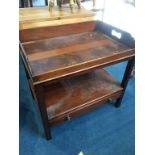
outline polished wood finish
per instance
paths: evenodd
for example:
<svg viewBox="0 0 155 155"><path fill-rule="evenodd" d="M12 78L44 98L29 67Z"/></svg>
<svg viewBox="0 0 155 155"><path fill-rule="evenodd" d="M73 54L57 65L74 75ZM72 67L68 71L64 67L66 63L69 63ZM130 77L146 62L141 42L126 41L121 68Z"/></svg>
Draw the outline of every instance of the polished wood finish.
<svg viewBox="0 0 155 155"><path fill-rule="evenodd" d="M79 9L76 7L71 10L70 9L69 7L64 7L61 9L60 9L57 7L56 7L51 11L50 12L48 7L35 7L33 8L20 8L19 11L19 20L20 30L30 29L47 26L55 26L65 24L78 23L88 21L92 21L96 14L83 8Z"/></svg>
<svg viewBox="0 0 155 155"><path fill-rule="evenodd" d="M37 28L42 27L48 27L49 25L51 26L55 26L69 24L80 23L89 21L93 21L94 19L94 17L81 17L81 18L65 19L57 20L49 21L51 20L47 21L32 22L20 24L20 29L23 30L27 29L31 29L35 27Z"/></svg>
<svg viewBox="0 0 155 155"><path fill-rule="evenodd" d="M57 32L55 28L51 27L47 30L48 34L45 30L44 32L46 34L50 35L50 38L44 39L40 38L40 40L25 42L22 44L25 51L27 55L28 60L32 70L32 76L35 84L42 83L46 81L53 80L66 76L71 75L95 68L102 67L108 65L112 63L116 63L130 58L134 56L134 49L128 47L107 37L99 31L95 30L95 22L87 22L79 24L74 24L62 26L57 26ZM76 32L75 32L70 29L71 27L76 29ZM52 29L50 34L50 28ZM75 35L74 33L79 33ZM40 35L38 33L37 37Z"/></svg>
<svg viewBox="0 0 155 155"><path fill-rule="evenodd" d="M42 118L46 137L47 139L51 139L50 126L66 120L69 120L73 117L77 116L100 106L104 103L111 99L117 100L116 106L120 106L121 101L123 97L133 65L134 57L134 48L133 43L128 34L106 24L98 21L83 21L85 22L73 23L68 23L64 25L50 25L36 27L25 29L20 29L20 51L25 67L32 92L33 95L38 104ZM117 63L125 60L129 61L125 73L123 80L120 85L111 75L102 69L103 67ZM122 33L122 38L118 39L111 35L112 29Z"/></svg>
<svg viewBox="0 0 155 155"><path fill-rule="evenodd" d="M93 30L95 26L95 23L93 22L84 22L82 23L73 24L59 25L55 26L41 27L33 29L25 29L20 31L19 34L21 42L27 42L39 40L47 39L55 37L65 36L73 34L76 34L84 32L88 32Z"/></svg>
<svg viewBox="0 0 155 155"><path fill-rule="evenodd" d="M86 104L82 106L81 106L78 108L71 110L66 113L64 113L52 119L49 119L49 123L52 127L53 126L60 123L67 121L69 121L75 117L76 117L85 113L93 110L97 108L102 106L103 105L107 102L109 101L109 97L111 99L115 99L119 98L122 94L121 92L117 92L114 94L109 95L111 96L104 97L100 100L94 101L93 103L93 101L88 104Z"/></svg>
<svg viewBox="0 0 155 155"><path fill-rule="evenodd" d="M36 87L35 85L35 90L38 102L39 109L41 114L43 124L46 138L47 138L47 140L51 139L50 127L49 125L51 124L49 124L47 112L45 102L45 94L44 87L43 87L39 85L37 85Z"/></svg>
<svg viewBox="0 0 155 155"><path fill-rule="evenodd" d="M135 59L134 58L130 60L129 60L127 65L126 68L123 78L121 85L121 86L123 89L123 91L121 97L116 101L115 105L116 107L120 107L123 97L124 94L129 80L131 73L133 69L135 63Z"/></svg>
<svg viewBox="0 0 155 155"><path fill-rule="evenodd" d="M66 80L62 80L60 81L47 86L45 89L45 101L47 109L48 117L48 119L53 119L60 116L60 115L69 113L71 111L79 109L82 109L82 107L89 107L89 105L97 103L98 101L102 101L103 99L108 98L107 99L116 93L121 93L122 89L117 81L108 73L102 69L93 72L85 74L82 76L76 76L72 78L70 78Z"/></svg>

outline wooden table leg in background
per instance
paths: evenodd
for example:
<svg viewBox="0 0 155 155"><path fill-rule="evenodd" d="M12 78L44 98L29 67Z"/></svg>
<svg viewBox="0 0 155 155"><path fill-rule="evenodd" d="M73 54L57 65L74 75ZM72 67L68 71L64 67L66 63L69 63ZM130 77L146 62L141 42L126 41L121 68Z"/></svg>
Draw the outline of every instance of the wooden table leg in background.
<svg viewBox="0 0 155 155"><path fill-rule="evenodd" d="M123 78L122 83L121 81L121 85L123 88L123 92L121 97L116 101L115 105L116 107L120 107L124 94L129 80L130 76L134 66L135 60L135 58L134 58L130 60L129 60L127 65L126 68Z"/></svg>
<svg viewBox="0 0 155 155"><path fill-rule="evenodd" d="M33 7L33 3L32 0L28 0L30 1L30 7Z"/></svg>
<svg viewBox="0 0 155 155"><path fill-rule="evenodd" d="M93 6L94 8L96 4L96 0L93 0Z"/></svg>
<svg viewBox="0 0 155 155"><path fill-rule="evenodd" d="M48 0L45 0L45 4L47 7L48 3Z"/></svg>
<svg viewBox="0 0 155 155"><path fill-rule="evenodd" d="M49 125L48 121L48 117L45 103L44 94L44 87L40 85L36 85L38 86L35 86L35 90L37 97L39 107L42 119L44 129L46 138L47 140L51 139L50 125Z"/></svg>

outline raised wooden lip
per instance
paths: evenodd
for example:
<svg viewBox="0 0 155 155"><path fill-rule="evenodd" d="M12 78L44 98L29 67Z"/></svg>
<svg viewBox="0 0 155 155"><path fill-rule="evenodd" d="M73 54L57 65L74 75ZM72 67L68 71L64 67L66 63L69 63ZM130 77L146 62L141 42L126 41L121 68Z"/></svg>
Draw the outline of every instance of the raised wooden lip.
<svg viewBox="0 0 155 155"><path fill-rule="evenodd" d="M32 76L34 84L35 85L40 84L51 81L57 80L65 77L68 76L75 74L80 73L91 70L97 68L104 67L110 64L114 64L122 61L127 60L135 56L134 49L135 48L127 48L127 49L119 51L119 53L115 53L107 56L95 59L94 59L80 63L73 65L71 65L57 69L54 69L50 71L45 71L41 73L35 74L35 76L33 72ZM111 38L110 38L106 35L105 34L106 38L107 38L111 40L115 40ZM89 23L93 23L94 24L97 22L93 21ZM45 40L49 38L44 38L46 39L42 39L40 40ZM29 42L23 42L23 44L27 43ZM30 43L32 42L36 42L34 41L30 41ZM85 23L84 21L83 25ZM88 23L90 22L85 22ZM120 41L115 41L118 42ZM62 72L61 74L59 73Z"/></svg>
<svg viewBox="0 0 155 155"><path fill-rule="evenodd" d="M98 101L94 103L93 101L92 104L87 104L89 105L81 107L74 109L76 110L72 110L67 113L65 113L56 117L52 118L53 119L48 119L48 122L50 126L53 126L65 121L66 116L71 116L71 118L73 114L74 116L72 117L75 117L84 113L85 113L83 109L87 109L86 112L88 112L95 109L94 108L94 107L97 108L104 105L108 100L109 98L113 98L117 99L121 96L122 92L123 91L120 91L118 92L106 97L106 98L101 99L103 100L98 100Z"/></svg>
<svg viewBox="0 0 155 155"><path fill-rule="evenodd" d="M34 85L35 85L47 82L52 80L56 80L63 77L77 73L78 73L88 70L99 67L104 67L108 65L109 64L113 63L117 63L117 62L129 59L135 56L134 51L134 49L131 49L127 50L128 53L126 53L123 51L120 53L114 54L107 57L101 58L100 58L86 62L80 63L76 65L71 66L63 68L62 70L64 70L64 71L68 69L76 68L76 67L81 69L76 69L75 71L69 72L65 74L59 75L54 77L46 78L41 78L44 76L50 76L50 74L54 74L54 71L43 73L45 74L40 74L39 76L39 74L36 76L32 76L32 77L34 81ZM84 65L87 64L89 65L89 67L85 67L82 65ZM105 61L103 60L106 59L111 59L113 60ZM118 58L113 59L113 57L116 57L114 56L118 56ZM90 63L95 63L95 65L91 65ZM58 70L54 70L57 71L61 71L60 69L56 69ZM132 53L129 52L134 52ZM81 67L82 66L84 67Z"/></svg>
<svg viewBox="0 0 155 155"><path fill-rule="evenodd" d="M65 23L61 24L60 23L63 20L59 20L59 23L60 24L53 24L55 25L48 24L50 25L40 26L38 28L38 26L26 29L21 29L19 32L19 37L22 44L34 41L44 40L45 39L49 39L50 37L54 38L55 37L65 36L67 35L76 34L80 33L93 31L95 29L95 25L96 21L94 20L84 20L80 22L81 21L77 22L73 22L75 21L70 22L66 21ZM27 33L34 33L32 32L36 33L37 32L36 36L37 35L38 37L38 32L41 31L45 31L47 29L51 31L51 28L53 32L58 31L57 32L57 33L51 36L51 33L49 37L47 34L46 38L43 34L37 38L33 36L34 34L32 35L33 37L32 38L28 37L27 39ZM68 29L70 27L72 26L73 26L73 27L69 33L70 34L62 34L58 33L59 31L55 30L58 28L63 29L64 27ZM73 31L75 26L76 28L78 24L78 26L82 29L80 29L77 31L79 32ZM87 26L87 30L86 31L86 26ZM77 20L75 19L73 18L73 20ZM26 39L25 37L24 35L26 35ZM89 27L88 27L87 25L89 25ZM54 31L53 30L54 28Z"/></svg>
<svg viewBox="0 0 155 155"><path fill-rule="evenodd" d="M74 111L80 110L84 108L88 107L94 104L97 104L98 102L102 102L102 101L110 99L108 98L113 98L114 96L115 99L119 98L119 97L115 98L115 95L116 95L120 96L122 92L123 88L119 88L121 89L119 91L115 91L111 93L107 94L106 95L95 99L87 102L81 105L68 110L59 114L57 114L53 117L48 119L50 120L48 121L53 121L53 120L58 118L62 116L64 117L65 116L70 113Z"/></svg>

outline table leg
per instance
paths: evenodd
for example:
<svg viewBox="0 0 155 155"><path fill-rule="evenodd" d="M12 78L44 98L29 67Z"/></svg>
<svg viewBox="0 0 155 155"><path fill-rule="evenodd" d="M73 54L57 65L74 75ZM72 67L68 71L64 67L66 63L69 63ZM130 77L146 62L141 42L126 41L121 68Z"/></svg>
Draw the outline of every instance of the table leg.
<svg viewBox="0 0 155 155"><path fill-rule="evenodd" d="M81 1L80 0L76 0L76 2L78 6L78 8L81 8Z"/></svg>
<svg viewBox="0 0 155 155"><path fill-rule="evenodd" d="M44 87L39 85L37 85L36 87L35 85L35 90L37 98L40 111L42 119L44 129L46 137L47 140L51 139L51 135L50 128L48 121L48 117L45 103L44 96Z"/></svg>
<svg viewBox="0 0 155 155"><path fill-rule="evenodd" d="M30 0L30 7L33 7L33 3L32 0Z"/></svg>
<svg viewBox="0 0 155 155"><path fill-rule="evenodd" d="M134 66L135 59L134 58L130 60L129 60L124 74L123 79L121 83L121 87L123 87L123 92L120 98L116 101L115 105L116 107L120 107L124 94L129 80L130 76Z"/></svg>
<svg viewBox="0 0 155 155"><path fill-rule="evenodd" d="M45 0L45 5L48 6L48 0Z"/></svg>

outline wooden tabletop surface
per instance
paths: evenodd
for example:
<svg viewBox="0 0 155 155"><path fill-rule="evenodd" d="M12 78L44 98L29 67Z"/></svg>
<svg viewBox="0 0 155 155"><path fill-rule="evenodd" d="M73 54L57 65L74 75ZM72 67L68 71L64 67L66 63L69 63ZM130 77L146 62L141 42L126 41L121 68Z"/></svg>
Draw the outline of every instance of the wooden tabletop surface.
<svg viewBox="0 0 155 155"><path fill-rule="evenodd" d="M83 8L79 9L76 7L74 7L72 11L68 6L63 6L61 10L57 7L53 8L52 12L48 10L48 7L42 7L24 8L20 8L19 11L19 18L20 30L25 29L35 28L38 27L56 25L66 24L83 22L88 21L90 21L94 19L95 13L91 11L89 11Z"/></svg>
<svg viewBox="0 0 155 155"><path fill-rule="evenodd" d="M97 31L93 31L91 32L87 32L76 34L51 38L42 40L34 41L23 43L23 46L30 64L33 76L35 81L47 80L49 78L55 78L59 77L82 70L113 61L117 61L121 59L125 59L127 57L134 55L134 51L126 46L108 38L101 33Z"/></svg>
<svg viewBox="0 0 155 155"><path fill-rule="evenodd" d="M31 71L34 82L36 84L51 80L54 80L85 71L110 64L115 62L116 63L134 56L134 50L128 47L105 36L103 33L96 29L96 21L91 20L87 22L88 18L92 18L94 14L90 11L84 9L80 9L74 8L72 13L69 7L63 7L61 11L59 8L54 8L53 12L49 12L47 7L39 7L33 8L20 9L20 23L22 23L22 29L20 29L20 41L21 41L26 54L28 63ZM61 24L63 20L67 20L65 24Z"/></svg>
<svg viewBox="0 0 155 155"><path fill-rule="evenodd" d="M48 117L50 119L57 117L72 110L80 108L84 106L85 107L92 103L96 101L101 101L105 98L107 98L111 95L116 97L121 93L122 89L120 85L112 76L112 75L102 69L98 70L90 73L88 73L82 76L78 76L70 78L66 80L62 80L59 82L51 84L53 85L48 85L45 89L45 101L47 109Z"/></svg>

